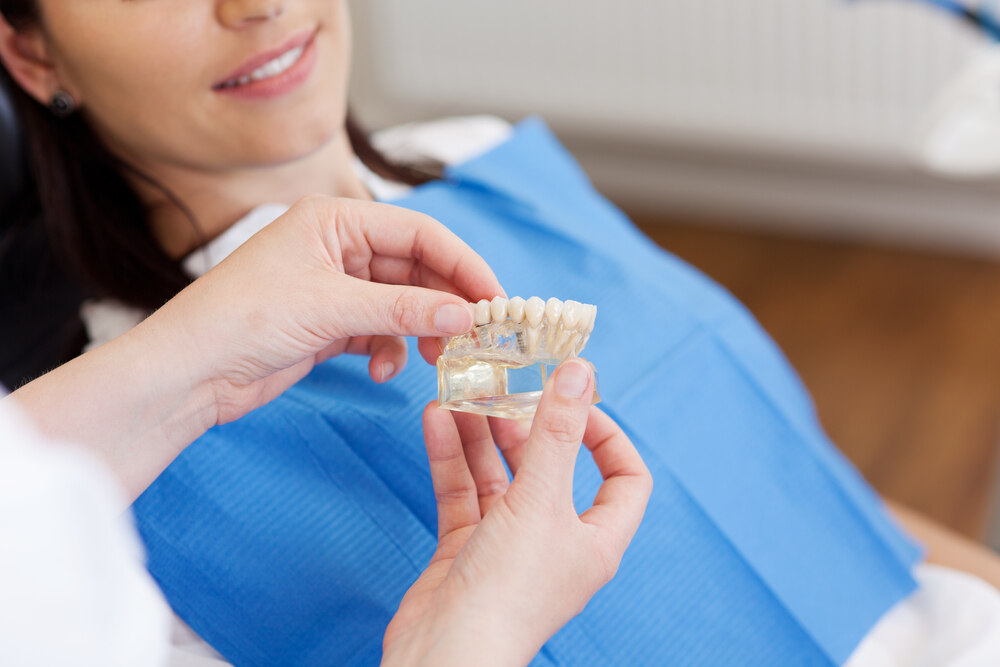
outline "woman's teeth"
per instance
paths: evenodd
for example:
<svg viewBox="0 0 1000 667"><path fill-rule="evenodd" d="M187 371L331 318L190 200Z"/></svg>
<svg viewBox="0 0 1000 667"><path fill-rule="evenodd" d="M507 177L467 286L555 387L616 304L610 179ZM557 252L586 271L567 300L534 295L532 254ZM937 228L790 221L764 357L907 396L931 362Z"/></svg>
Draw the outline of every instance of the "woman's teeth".
<svg viewBox="0 0 1000 667"><path fill-rule="evenodd" d="M292 49L280 56L259 67L249 74L221 84L220 88L229 88L248 84L252 82L278 76L290 68L300 59L304 52L306 46L301 46Z"/></svg>

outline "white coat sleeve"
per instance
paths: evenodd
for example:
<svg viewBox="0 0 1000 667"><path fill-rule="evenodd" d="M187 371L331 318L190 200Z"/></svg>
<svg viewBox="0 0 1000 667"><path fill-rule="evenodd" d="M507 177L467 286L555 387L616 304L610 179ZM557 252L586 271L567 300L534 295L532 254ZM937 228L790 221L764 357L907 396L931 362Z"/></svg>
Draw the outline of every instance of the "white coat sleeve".
<svg viewBox="0 0 1000 667"><path fill-rule="evenodd" d="M129 514L122 513L123 497L110 473L86 452L75 447L47 442L34 430L9 397L0 400L0 664L24 667L62 665L85 667L139 667L165 665L169 639L169 613L165 601L143 565L143 554Z"/></svg>

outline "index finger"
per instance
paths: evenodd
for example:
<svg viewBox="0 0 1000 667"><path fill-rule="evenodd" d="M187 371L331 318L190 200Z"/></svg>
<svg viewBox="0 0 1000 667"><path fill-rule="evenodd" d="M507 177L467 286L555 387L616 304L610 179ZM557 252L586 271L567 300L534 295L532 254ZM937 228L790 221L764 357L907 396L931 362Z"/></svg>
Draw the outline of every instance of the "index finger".
<svg viewBox="0 0 1000 667"><path fill-rule="evenodd" d="M432 401L425 408L423 415L425 443L438 511L438 535L439 539L457 530L477 524L481 518L480 504L474 479L466 458L458 428L451 412L438 408L436 401Z"/></svg>
<svg viewBox="0 0 1000 667"><path fill-rule="evenodd" d="M340 215L333 216L337 223L337 231L344 258L345 271L351 275L367 267L374 256L415 260L429 269L431 273L452 284L472 301L495 296L503 293L502 287L487 263L475 251L438 221L427 215L394 205L356 200L339 200ZM419 285L433 288L435 285Z"/></svg>
<svg viewBox="0 0 1000 667"><path fill-rule="evenodd" d="M593 506L582 514L580 518L584 522L601 528L613 534L620 553L624 551L641 522L652 488L652 477L635 447L617 424L596 406L592 405L583 441L588 448L604 480L595 498Z"/></svg>

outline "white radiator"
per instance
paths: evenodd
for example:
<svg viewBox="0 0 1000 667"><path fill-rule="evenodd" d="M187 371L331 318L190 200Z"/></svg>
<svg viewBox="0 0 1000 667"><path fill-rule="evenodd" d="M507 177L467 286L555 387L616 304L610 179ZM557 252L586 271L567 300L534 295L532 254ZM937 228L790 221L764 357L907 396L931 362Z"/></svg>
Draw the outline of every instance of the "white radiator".
<svg viewBox="0 0 1000 667"><path fill-rule="evenodd" d="M799 216L818 209L815 219L858 218L837 223L836 230L878 232L880 218L893 219L882 236L905 237L909 229L900 218L913 218L900 204L897 177L911 168L915 134L934 97L983 44L983 39L942 12L912 0L571 0L359 0L354 3L358 60L354 97L364 116L379 125L424 117L488 111L514 118L533 112L543 116L588 159L587 146L633 146L642 150L644 183L637 185L622 157L602 174L599 152L589 156L598 183L628 199L642 187L650 203L697 205L699 197L716 200L727 176L700 171L686 178L665 166L678 150L756 156L890 172L893 190L884 204L854 211L837 202L844 188L830 194L830 205L812 199L785 213ZM990 224L1000 204L989 186L942 182L951 198L945 213L953 210L955 193L971 188L977 198L967 213L970 231L948 219L949 230L934 230L931 216L942 213L924 203L915 214L912 237L1000 249L1000 224ZM650 164L658 164L686 184L681 189L649 179ZM768 200L767 188L757 175L751 199ZM766 217L782 217L779 202L770 209L755 207ZM918 187L928 195L926 176ZM870 172L857 177L868 184Z"/></svg>

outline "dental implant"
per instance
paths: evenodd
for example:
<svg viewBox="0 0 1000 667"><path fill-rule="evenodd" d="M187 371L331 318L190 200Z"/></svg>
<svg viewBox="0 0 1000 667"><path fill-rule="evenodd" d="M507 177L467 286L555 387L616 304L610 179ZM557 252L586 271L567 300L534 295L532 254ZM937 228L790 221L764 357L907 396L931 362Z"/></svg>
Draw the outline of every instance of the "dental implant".
<svg viewBox="0 0 1000 667"><path fill-rule="evenodd" d="M482 300L474 305L474 329L468 333L450 338L437 362L439 405L447 409L512 419L532 419L545 382L561 361L580 354L593 330L597 313L597 306L570 300L513 297L509 300L498 296L491 300ZM593 403L600 400L595 388Z"/></svg>

